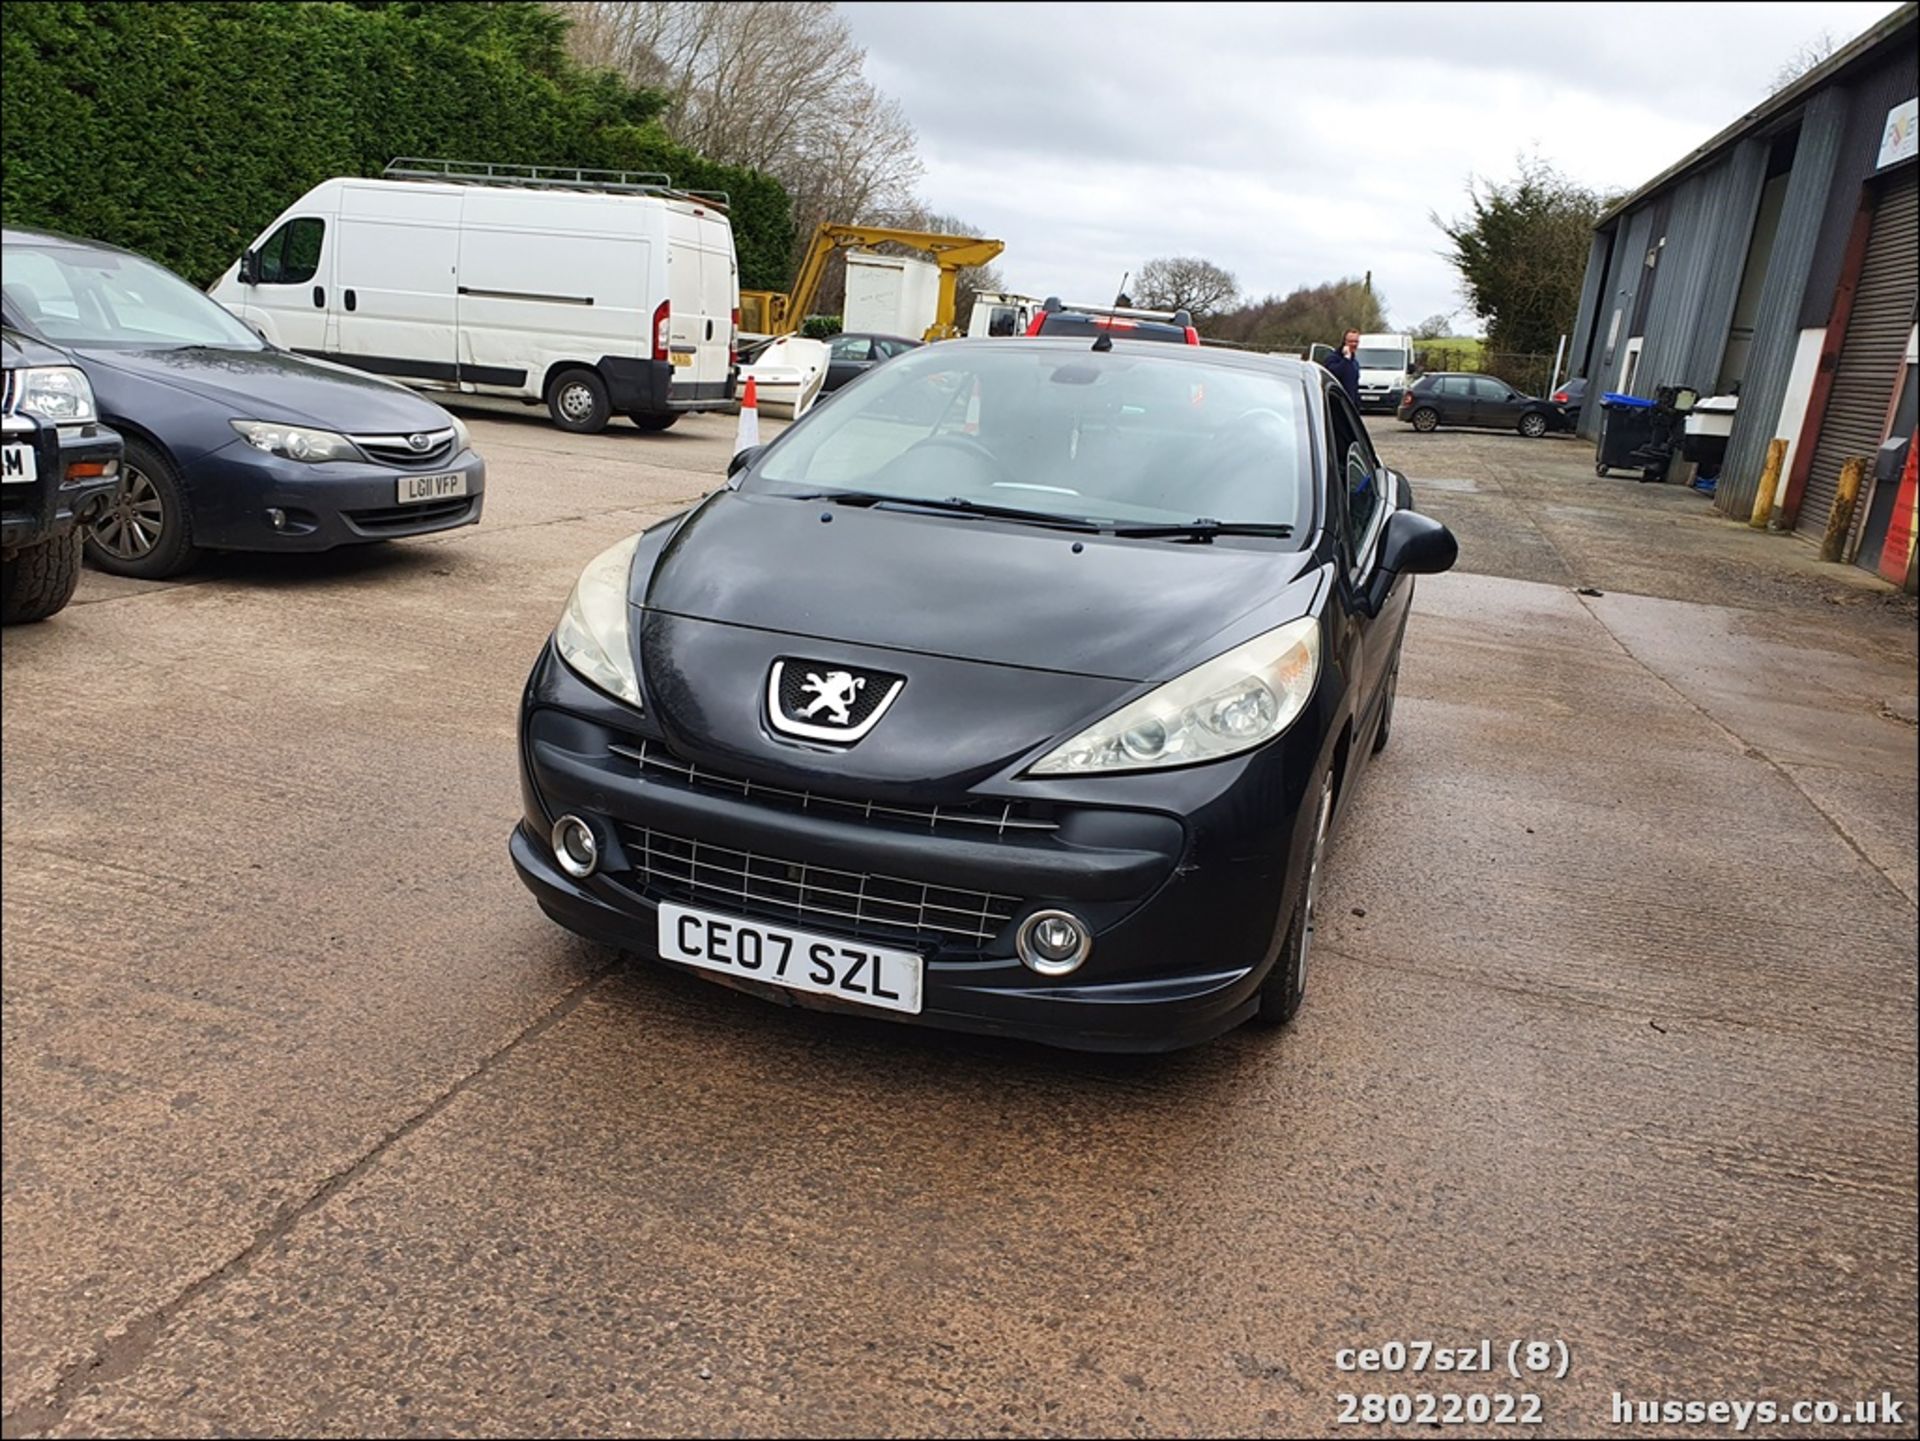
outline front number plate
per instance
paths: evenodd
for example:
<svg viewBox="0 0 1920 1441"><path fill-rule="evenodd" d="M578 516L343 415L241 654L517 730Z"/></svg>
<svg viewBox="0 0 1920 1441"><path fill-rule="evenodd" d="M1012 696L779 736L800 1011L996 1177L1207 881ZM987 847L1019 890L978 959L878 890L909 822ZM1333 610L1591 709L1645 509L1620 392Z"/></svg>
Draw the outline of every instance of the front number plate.
<svg viewBox="0 0 1920 1441"><path fill-rule="evenodd" d="M658 909L658 951L663 958L740 979L753 980L862 1005L913 1014L921 1012L924 958L915 954L702 911L662 901Z"/></svg>
<svg viewBox="0 0 1920 1441"><path fill-rule="evenodd" d="M37 457L33 447L23 444L5 444L3 450L3 457L0 461L0 481L10 484L17 483L33 483L37 478Z"/></svg>
<svg viewBox="0 0 1920 1441"><path fill-rule="evenodd" d="M419 503L455 497L465 497L468 493L468 480L466 474L439 474L435 475L410 475L401 477L397 484L397 499L399 504Z"/></svg>

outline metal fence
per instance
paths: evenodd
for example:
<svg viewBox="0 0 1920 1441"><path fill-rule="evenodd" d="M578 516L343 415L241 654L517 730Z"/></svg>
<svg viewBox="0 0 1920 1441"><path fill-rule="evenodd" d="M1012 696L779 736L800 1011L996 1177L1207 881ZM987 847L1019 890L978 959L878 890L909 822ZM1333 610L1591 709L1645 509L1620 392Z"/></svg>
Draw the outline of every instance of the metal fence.
<svg viewBox="0 0 1920 1441"><path fill-rule="evenodd" d="M1555 356L1551 353L1524 353L1487 351L1479 348L1450 347L1443 345L1416 346L1416 364L1422 372L1469 372L1487 374L1501 379L1530 394L1543 395L1555 380L1564 381L1566 377L1552 375Z"/></svg>

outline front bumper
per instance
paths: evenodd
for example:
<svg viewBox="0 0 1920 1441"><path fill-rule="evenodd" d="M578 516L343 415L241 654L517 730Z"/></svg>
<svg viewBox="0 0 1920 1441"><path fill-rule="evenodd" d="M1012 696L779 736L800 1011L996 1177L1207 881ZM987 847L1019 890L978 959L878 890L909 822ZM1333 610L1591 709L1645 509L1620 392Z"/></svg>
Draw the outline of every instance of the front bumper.
<svg viewBox="0 0 1920 1441"><path fill-rule="evenodd" d="M120 491L122 443L119 434L99 424L62 428L21 412L4 417L4 444L31 447L37 477L31 482L9 482L0 488L0 544L8 553L68 534L103 513ZM73 473L82 463L113 463L109 474L79 477Z"/></svg>
<svg viewBox="0 0 1920 1441"><path fill-rule="evenodd" d="M637 764L635 754L669 754L650 721L580 682L548 649L534 669L522 707L520 758L524 816L508 842L515 869L548 915L566 928L611 946L656 955L656 907L661 899L914 950L926 957L922 1013L869 1012L899 1020L1093 1050L1160 1051L1202 1042L1246 1020L1278 951L1298 887L1306 837L1302 801L1325 763L1309 725L1247 757L1182 771L1040 783L997 780L962 796L924 798L952 812L1045 817L1056 829L1008 832L865 816L841 797L747 789L726 778ZM906 885L955 905L954 892L987 897L979 937L931 932L892 912L829 923L794 910L778 880L751 892L739 874L802 868L864 878L878 891ZM1011 938L1025 916L1048 906L1075 911L1095 933L1091 957L1068 978L1041 978L1018 961ZM556 866L548 839L553 819L571 812L594 827L603 859L597 873L578 881ZM669 848L703 847L678 873L655 865L662 836ZM821 1009L847 1009L817 997L746 985L769 998ZM720 858L704 885L700 854Z"/></svg>
<svg viewBox="0 0 1920 1441"><path fill-rule="evenodd" d="M310 464L268 454L238 438L189 466L186 476L195 545L216 549L310 552L438 532L478 523L482 515L486 476L485 460L469 448L444 463L414 471L363 461L339 461ZM399 482L409 475L457 475L466 477L468 495L436 501L399 503ZM285 518L275 525L273 510Z"/></svg>

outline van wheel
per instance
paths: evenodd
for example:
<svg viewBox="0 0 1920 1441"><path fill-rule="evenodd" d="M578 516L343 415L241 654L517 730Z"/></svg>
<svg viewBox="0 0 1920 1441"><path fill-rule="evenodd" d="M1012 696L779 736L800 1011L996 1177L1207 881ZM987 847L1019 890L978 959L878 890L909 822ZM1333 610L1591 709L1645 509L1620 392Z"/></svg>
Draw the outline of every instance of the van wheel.
<svg viewBox="0 0 1920 1441"><path fill-rule="evenodd" d="M670 429L680 418L680 412L669 411L661 413L637 412L629 412L629 418L636 427L645 432L660 432Z"/></svg>
<svg viewBox="0 0 1920 1441"><path fill-rule="evenodd" d="M1415 411L1411 417L1411 422L1416 431L1424 433L1431 433L1436 429L1439 423L1439 417L1436 411L1428 407L1424 407Z"/></svg>
<svg viewBox="0 0 1920 1441"><path fill-rule="evenodd" d="M119 575L151 580L166 579L187 569L198 556L191 542L191 525L184 491L174 466L165 454L142 440L128 436L124 441L123 484L116 501L90 528L85 543L86 558L99 569Z"/></svg>
<svg viewBox="0 0 1920 1441"><path fill-rule="evenodd" d="M577 433L596 433L604 429L611 416L610 403L604 383L595 371L583 368L565 370L555 378L547 399L553 421L563 429Z"/></svg>

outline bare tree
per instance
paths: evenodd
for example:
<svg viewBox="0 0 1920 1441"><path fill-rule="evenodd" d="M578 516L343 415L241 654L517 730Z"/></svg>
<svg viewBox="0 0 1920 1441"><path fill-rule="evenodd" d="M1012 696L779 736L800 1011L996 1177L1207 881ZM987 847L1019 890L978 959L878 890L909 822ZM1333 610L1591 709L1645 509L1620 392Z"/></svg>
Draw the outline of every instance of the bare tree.
<svg viewBox="0 0 1920 1441"><path fill-rule="evenodd" d="M832 4L812 0L570 0L560 6L573 20L569 49L583 63L613 68L669 97L664 121L671 138L711 160L759 169L780 180L793 200L797 243L803 249L820 221L870 222L908 207L921 170L914 132L897 104L863 77L864 52Z"/></svg>
<svg viewBox="0 0 1920 1441"><path fill-rule="evenodd" d="M1769 93L1778 93L1821 64L1835 52L1838 43L1830 31L1824 28L1800 45L1775 71L1769 83Z"/></svg>
<svg viewBox="0 0 1920 1441"><path fill-rule="evenodd" d="M1133 281L1133 293L1137 301L1146 308L1169 310L1185 309L1198 321L1218 314L1236 299L1238 292L1237 279L1229 272L1205 259L1187 256L1156 258L1143 265Z"/></svg>
<svg viewBox="0 0 1920 1441"><path fill-rule="evenodd" d="M1414 340L1436 340L1450 336L1453 332L1456 312L1444 312L1431 315L1417 325L1412 333Z"/></svg>

